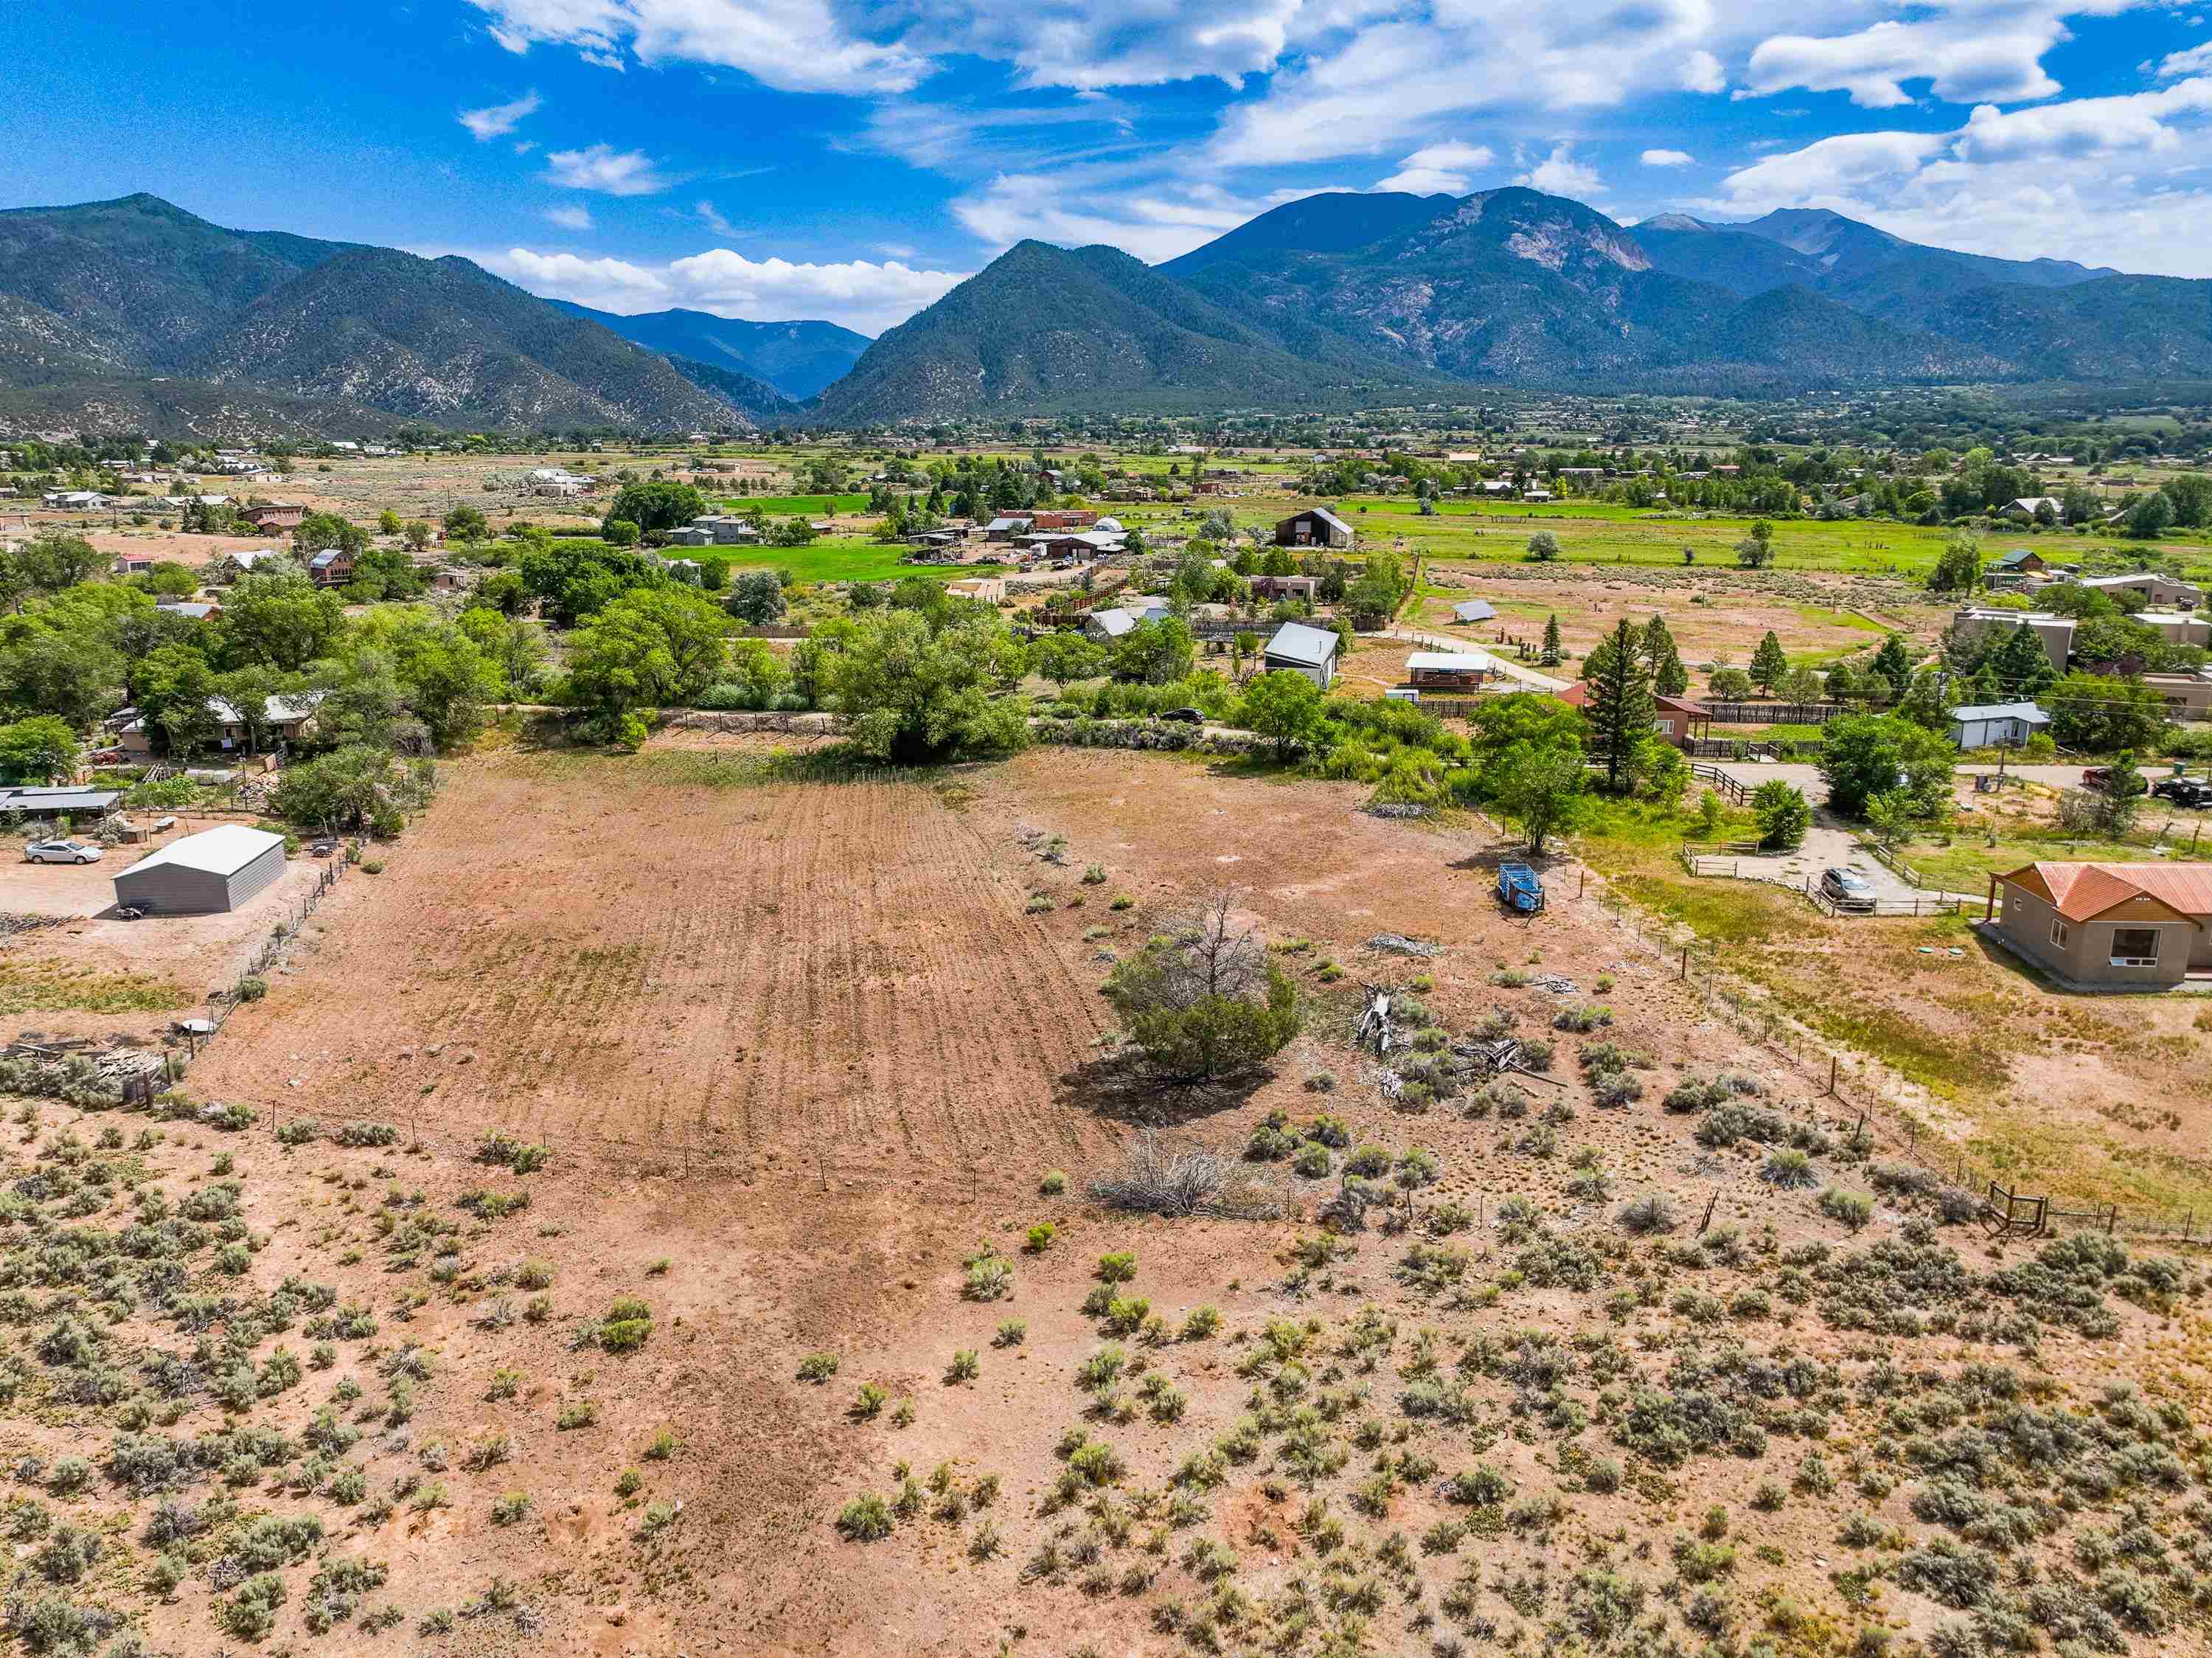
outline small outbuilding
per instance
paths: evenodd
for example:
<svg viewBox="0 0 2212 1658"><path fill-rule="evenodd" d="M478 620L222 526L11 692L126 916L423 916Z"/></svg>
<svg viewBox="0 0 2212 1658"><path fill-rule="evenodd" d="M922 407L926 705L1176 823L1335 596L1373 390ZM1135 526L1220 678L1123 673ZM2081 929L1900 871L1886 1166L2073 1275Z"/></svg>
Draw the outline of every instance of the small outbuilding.
<svg viewBox="0 0 2212 1658"><path fill-rule="evenodd" d="M1267 643L1263 655L1264 671L1290 671L1303 674L1322 690L1328 690L1333 680L1335 658L1341 641L1335 631L1295 623L1285 623Z"/></svg>
<svg viewBox="0 0 2212 1658"><path fill-rule="evenodd" d="M243 825L228 824L179 838L113 877L117 904L156 915L226 913L238 909L283 875L286 863L283 837Z"/></svg>
<svg viewBox="0 0 2212 1658"><path fill-rule="evenodd" d="M1996 704L1961 706L1953 710L1949 732L1954 745L1962 750L2001 746L2023 747L2029 738L2049 725L2051 717L2032 701Z"/></svg>

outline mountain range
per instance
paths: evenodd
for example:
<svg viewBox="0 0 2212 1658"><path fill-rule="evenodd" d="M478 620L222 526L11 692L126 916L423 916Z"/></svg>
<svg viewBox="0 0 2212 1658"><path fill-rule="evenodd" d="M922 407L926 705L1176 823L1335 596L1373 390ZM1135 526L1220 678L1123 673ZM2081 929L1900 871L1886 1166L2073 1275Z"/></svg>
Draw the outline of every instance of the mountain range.
<svg viewBox="0 0 2212 1658"><path fill-rule="evenodd" d="M1455 385L1768 394L1819 389L1979 381L2124 381L2212 375L2212 282L2128 275L2055 259L2008 260L1923 247L1826 210L1786 210L1735 225L1669 214L1629 227L1577 202L1516 186L1464 196L1329 192L1285 204L1145 275L1115 250L1023 243L878 342L820 399L820 414L833 424L1011 412L1114 401L1152 406L1349 402L1362 394ZM1284 353L1304 369L1286 376Z"/></svg>
<svg viewBox="0 0 2212 1658"><path fill-rule="evenodd" d="M1922 246L1826 210L1791 210L1734 224L1668 213L1628 226L1574 200L1516 186L1465 196L1330 192L1284 204L1182 257L1152 267L1115 248L1022 242L876 341L825 321L740 321L684 309L623 316L532 296L465 259L216 226L148 194L74 206L0 210L0 432L61 424L216 436L370 433L399 418L459 428L534 429L607 424L662 432L787 424L841 426L1080 410L1343 407L1409 397L1446 401L1482 387L1763 395L1922 383L2212 378L2212 282L2138 276L2055 259L2008 260Z"/></svg>
<svg viewBox="0 0 2212 1658"><path fill-rule="evenodd" d="M738 373L768 385L794 403L811 399L848 372L872 343L867 337L830 322L817 320L761 322L729 319L695 310L678 309L626 315L597 311L563 300L549 302L569 314L585 319L672 360Z"/></svg>
<svg viewBox="0 0 2212 1658"><path fill-rule="evenodd" d="M660 430L750 427L756 411L787 405L783 394L729 368L687 375L665 357L547 303L459 257L425 259L395 250L218 227L148 194L109 202L0 212L0 411L20 424L129 419L139 410L196 411L190 430L214 434L288 427L381 429L395 416L456 427L533 428L607 424Z"/></svg>

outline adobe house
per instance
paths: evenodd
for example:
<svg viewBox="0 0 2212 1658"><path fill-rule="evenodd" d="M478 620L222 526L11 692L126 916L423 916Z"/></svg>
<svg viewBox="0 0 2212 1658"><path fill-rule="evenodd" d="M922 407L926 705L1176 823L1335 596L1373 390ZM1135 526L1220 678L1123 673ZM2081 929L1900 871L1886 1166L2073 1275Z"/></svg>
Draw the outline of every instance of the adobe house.
<svg viewBox="0 0 2212 1658"><path fill-rule="evenodd" d="M1991 878L1985 920L2016 953L2074 984L2094 988L2158 990L2175 988L2189 977L2212 978L2212 866L2185 863L2069 863L2038 862Z"/></svg>

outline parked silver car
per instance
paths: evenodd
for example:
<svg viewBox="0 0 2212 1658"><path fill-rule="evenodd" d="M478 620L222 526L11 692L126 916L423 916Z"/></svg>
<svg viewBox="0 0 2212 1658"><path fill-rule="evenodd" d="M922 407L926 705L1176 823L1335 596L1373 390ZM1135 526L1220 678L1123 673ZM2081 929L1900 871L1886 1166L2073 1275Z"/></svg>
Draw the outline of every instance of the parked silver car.
<svg viewBox="0 0 2212 1658"><path fill-rule="evenodd" d="M63 838L29 843L25 849L26 861L44 863L70 863L83 864L99 861L103 855L100 845Z"/></svg>
<svg viewBox="0 0 2212 1658"><path fill-rule="evenodd" d="M1820 882L1820 891L1828 900L1840 909L1872 911L1876 908L1876 895L1874 887L1865 877L1849 869L1832 867L1822 871Z"/></svg>

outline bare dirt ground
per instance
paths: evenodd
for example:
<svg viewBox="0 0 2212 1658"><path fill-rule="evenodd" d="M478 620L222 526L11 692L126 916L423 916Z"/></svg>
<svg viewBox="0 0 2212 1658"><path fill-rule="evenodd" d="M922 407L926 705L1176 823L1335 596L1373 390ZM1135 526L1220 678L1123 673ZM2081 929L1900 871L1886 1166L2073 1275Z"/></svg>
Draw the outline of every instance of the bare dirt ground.
<svg viewBox="0 0 2212 1658"><path fill-rule="evenodd" d="M1772 631L1793 662L1809 658L1822 664L1836 656L1878 647L1887 630L1902 631L1921 645L1932 646L1949 613L1917 599L1902 584L1874 578L1802 572L1765 573L1565 566L1532 576L1527 565L1435 564L1430 581L1445 592L1420 600L1419 625L1442 630L1501 652L1520 643L1540 647L1547 616L1558 616L1564 649L1577 661L1623 616L1640 629L1655 614L1664 613L1683 661L1703 684L1702 664L1726 663L1742 667L1766 631ZM1499 613L1493 621L1464 626L1453 621L1451 607L1467 598L1486 599Z"/></svg>
<svg viewBox="0 0 2212 1658"><path fill-rule="evenodd" d="M0 1003L47 1035L103 1038L118 1033L145 1039L158 1038L173 1019L199 1008L211 991L229 991L253 953L312 892L324 866L312 856L294 857L284 875L235 911L219 915L148 917L130 922L116 917L113 879L154 850L219 822L252 820L198 813L181 814L176 827L146 839L106 849L101 861L89 864L33 864L21 860L12 842L0 867L0 914L63 917L64 924L25 931L10 939L0 956ZM149 824L158 814L141 812Z"/></svg>
<svg viewBox="0 0 2212 1658"><path fill-rule="evenodd" d="M1703 1147L1657 1101L1680 1076L1740 1064L1765 1078L1762 1103L1817 1135L1814 1090L1711 1020L1659 959L1566 895L1535 924L1504 920L1488 898L1496 840L1477 820L1425 827L1361 816L1352 786L1237 777L1170 757L1057 749L917 782L781 783L690 736L640 758L502 753L463 763L377 877L342 883L264 1002L241 1011L186 1079L192 1097L276 1107L282 1120L396 1124L399 1147L354 1149L173 1124L140 1175L178 1198L234 1155L264 1292L289 1274L374 1312L381 1326L336 1338L331 1372L271 1393L252 1415L301 1436L335 1377L357 1377L367 1503L279 1489L299 1461L240 1476L247 1512L319 1514L329 1557L386 1562L398 1628L306 1632L309 1566L290 1567L273 1639L296 1652L1164 1654L1194 1649L1413 1652L1467 1633L1512 1645L1556 1617L1584 1619L1589 1570L1655 1585L1642 1613L1694 1645L1665 1563L1673 1539L1717 1501L1742 1545L1715 1582L1734 1628L1790 1617L1791 1652L1841 1651L1856 1624L1920 1639L1951 1614L1879 1580L1832 1585L1840 1516L1858 1506L1910 1527L1905 1490L1850 1489L1880 1428L1850 1403L1866 1366L2019 1360L1981 1334L1845 1335L1802 1309L1775 1251L1855 1241L1803 1192L1762 1183L1759 1146ZM1228 883L1308 995L1309 1027L1258 1088L1194 1097L1129 1093L1097 1058L1107 960ZM1317 1244L1310 1212L1336 1185L1255 1164L1289 1207L1272 1222L1117 1216L1081 1195L1148 1119L1231 1151L1273 1109L1343 1116L1352 1145L1429 1146L1442 1173L1416 1200L1439 1253L1418 1283L1408 1237L1358 1232ZM1346 1039L1359 979L1411 985L1453 1032L1504 1005L1531 1037L1565 1004L1607 1003L1602 1038L1639 1051L1640 1103L1596 1108L1569 1038L1527 1107L1393 1111ZM1720 1319L1731 1336L1850 1368L1819 1395L1824 1443L1782 1428L1766 1467L1720 1454L1648 1463L1595 1384L1695 1356ZM155 1558L142 1507L107 1531L97 1583L166 1651L227 1651L237 1521L210 1534L172 1595L131 1599ZM2050 1330L2036 1362L2078 1401L2115 1370L2189 1399L2203 1321L2122 1308L2118 1341ZM1740 1259L1680 1261L1602 1222L1620 1198L1653 1191L1713 1210ZM1163 1332L1121 1336L1127 1386L1087 1393L1076 1381L1118 1314L1080 1310L1107 1251L1133 1252L1134 1283ZM1527 1198L1545 1250L1584 1240L1611 1302L1528 1274L1524 1233L1498 1228L1506 1197ZM0 1455L107 1442L99 1413L58 1405L9 1421ZM1579 1344L1553 1393L1498 1358L1532 1330ZM912 1481L887 1540L842 1540L840 1505ZM470 1159L489 1127L550 1144L550 1167L523 1175ZM1299 1443L1335 1466L1301 1474L1241 1419L1300 1408ZM646 1302L653 1332L635 1353L601 1351L596 1327L618 1295ZM1449 1499L1440 1481L1480 1460L1534 1508ZM987 1242L1014 1266L1003 1298L963 1296L963 1260ZM1080 1425L1123 1466L1056 1495L1081 1462L1063 1435ZM1473 1414L1437 1418L1407 1389L1457 1375ZM125 1504L98 1481L64 1516L106 1525ZM1802 1482L1771 1514L1745 1507L1754 1472ZM1386 930L1434 941L1425 961L1364 948ZM1571 977L1575 994L1492 982L1504 969ZM174 1434L211 1430L223 1413L188 1393ZM1757 1279L1784 1292L1722 1314L1719 1297ZM1578 1189L1570 1163L1586 1143L1607 1182ZM428 1373L403 1410L389 1379L404 1362ZM1866 1238L1893 1239L1903 1216L1885 1199ZM1218 1332L1175 1337L1199 1307L1218 1310ZM1626 1482L1583 1476L1601 1455L1627 1458ZM834 1356L834 1378L800 1380L805 1355ZM2167 1613L2165 1650L2203 1649ZM528 1194L503 1216L469 1194ZM1048 1247L1024 1252L1023 1228L1048 1219Z"/></svg>

